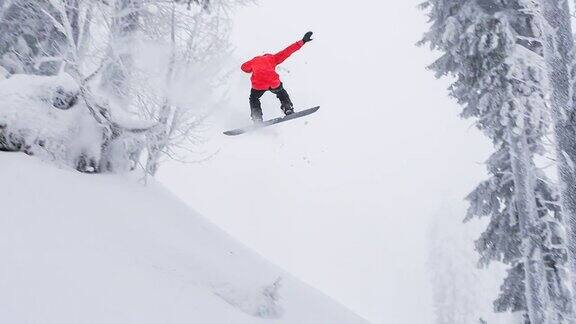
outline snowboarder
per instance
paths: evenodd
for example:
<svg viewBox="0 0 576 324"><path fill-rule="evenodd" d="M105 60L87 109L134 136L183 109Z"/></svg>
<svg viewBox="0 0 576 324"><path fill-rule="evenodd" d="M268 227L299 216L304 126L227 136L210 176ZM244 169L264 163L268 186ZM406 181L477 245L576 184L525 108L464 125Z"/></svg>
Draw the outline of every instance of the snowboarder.
<svg viewBox="0 0 576 324"><path fill-rule="evenodd" d="M260 99L266 91L270 91L275 94L281 103L281 108L286 116L290 115L295 112L288 93L283 86L278 74L275 70L276 66L283 62L295 52L302 48L305 43L312 41L313 32L307 32L303 38L285 49L275 54L266 54L255 57L241 66L242 71L248 73L252 73L251 79L252 87L249 101L251 110L251 118L256 123L262 123L263 116Z"/></svg>

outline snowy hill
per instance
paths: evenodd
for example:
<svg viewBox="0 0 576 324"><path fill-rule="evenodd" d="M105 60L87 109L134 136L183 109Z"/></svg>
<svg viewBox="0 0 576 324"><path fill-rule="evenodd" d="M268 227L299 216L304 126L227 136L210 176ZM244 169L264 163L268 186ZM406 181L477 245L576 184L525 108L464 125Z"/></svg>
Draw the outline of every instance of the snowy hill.
<svg viewBox="0 0 576 324"><path fill-rule="evenodd" d="M353 324L366 322L318 292L305 285L250 251L195 213L161 186L154 184L144 187L133 178L114 176L92 176L55 168L25 155L2 153L0 157L2 205L0 215L0 253L2 260L0 271L0 322L14 324L33 323L52 324L83 323L130 324L186 323L219 324L280 323L303 324Z"/></svg>

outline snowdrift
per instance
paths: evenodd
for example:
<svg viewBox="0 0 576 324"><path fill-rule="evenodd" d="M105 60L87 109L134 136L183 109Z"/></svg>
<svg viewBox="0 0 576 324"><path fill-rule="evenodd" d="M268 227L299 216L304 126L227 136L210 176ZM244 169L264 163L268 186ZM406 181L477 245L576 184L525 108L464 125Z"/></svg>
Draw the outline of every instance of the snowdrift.
<svg viewBox="0 0 576 324"><path fill-rule="evenodd" d="M105 171L128 172L134 168L136 158L144 148L144 131L155 126L155 120L145 120L118 105L114 105L103 95L90 89L90 98L107 109L109 119L117 133L113 135L96 121L90 112L85 99L80 93L80 87L72 77L65 73L55 76L14 75L4 80L0 70L0 151L21 151L90 173Z"/></svg>
<svg viewBox="0 0 576 324"><path fill-rule="evenodd" d="M81 143L76 139L90 136L89 140L99 145L100 140L95 121L87 122L89 120L88 111L84 109L71 109L77 103L79 87L69 75L64 74L59 76L45 77L47 76L15 75L8 79L0 78L0 148L18 150L24 150L34 154L46 153L62 161L76 153ZM91 137L88 131L92 130Z"/></svg>
<svg viewBox="0 0 576 324"><path fill-rule="evenodd" d="M1 153L0 158L2 185L0 189L1 204L0 215L0 323L22 324L27 323L58 324L96 323L101 324L215 323L247 324L267 322L293 324L353 324L366 322L320 293L300 282L247 249L198 215L158 184L151 184L145 187L130 177L87 175L46 165L37 159L14 153ZM229 217L243 217L239 214Z"/></svg>

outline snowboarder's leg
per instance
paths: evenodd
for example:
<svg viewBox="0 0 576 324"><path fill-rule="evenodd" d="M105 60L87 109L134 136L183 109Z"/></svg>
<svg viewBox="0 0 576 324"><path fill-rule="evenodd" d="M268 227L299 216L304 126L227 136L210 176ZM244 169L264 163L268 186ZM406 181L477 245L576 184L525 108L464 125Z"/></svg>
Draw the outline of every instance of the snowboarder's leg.
<svg viewBox="0 0 576 324"><path fill-rule="evenodd" d="M283 86L282 82L279 87L271 90L277 97L280 100L281 104L281 108L283 111L285 115L289 115L293 113L294 112L293 103L292 103L288 93Z"/></svg>
<svg viewBox="0 0 576 324"><path fill-rule="evenodd" d="M260 99L266 91L267 90L260 90L252 89L251 92L249 102L250 100L251 116L252 120L255 122L262 122L263 118L263 116Z"/></svg>

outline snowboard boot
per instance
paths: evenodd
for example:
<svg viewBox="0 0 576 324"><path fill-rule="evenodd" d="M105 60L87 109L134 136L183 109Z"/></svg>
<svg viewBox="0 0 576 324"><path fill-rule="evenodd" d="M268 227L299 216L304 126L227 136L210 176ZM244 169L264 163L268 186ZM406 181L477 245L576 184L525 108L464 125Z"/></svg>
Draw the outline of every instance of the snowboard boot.
<svg viewBox="0 0 576 324"><path fill-rule="evenodd" d="M271 89L271 93L272 91L277 97L281 103L281 108L284 113L286 116L290 115L294 113L294 109L288 93L283 86L281 83L279 87L275 89Z"/></svg>
<svg viewBox="0 0 576 324"><path fill-rule="evenodd" d="M287 116L293 114L294 112L293 104L290 102L285 102L281 104L281 108L285 115Z"/></svg>
<svg viewBox="0 0 576 324"><path fill-rule="evenodd" d="M262 115L256 115L251 117L253 122L255 125L259 125L263 124L263 119Z"/></svg>

